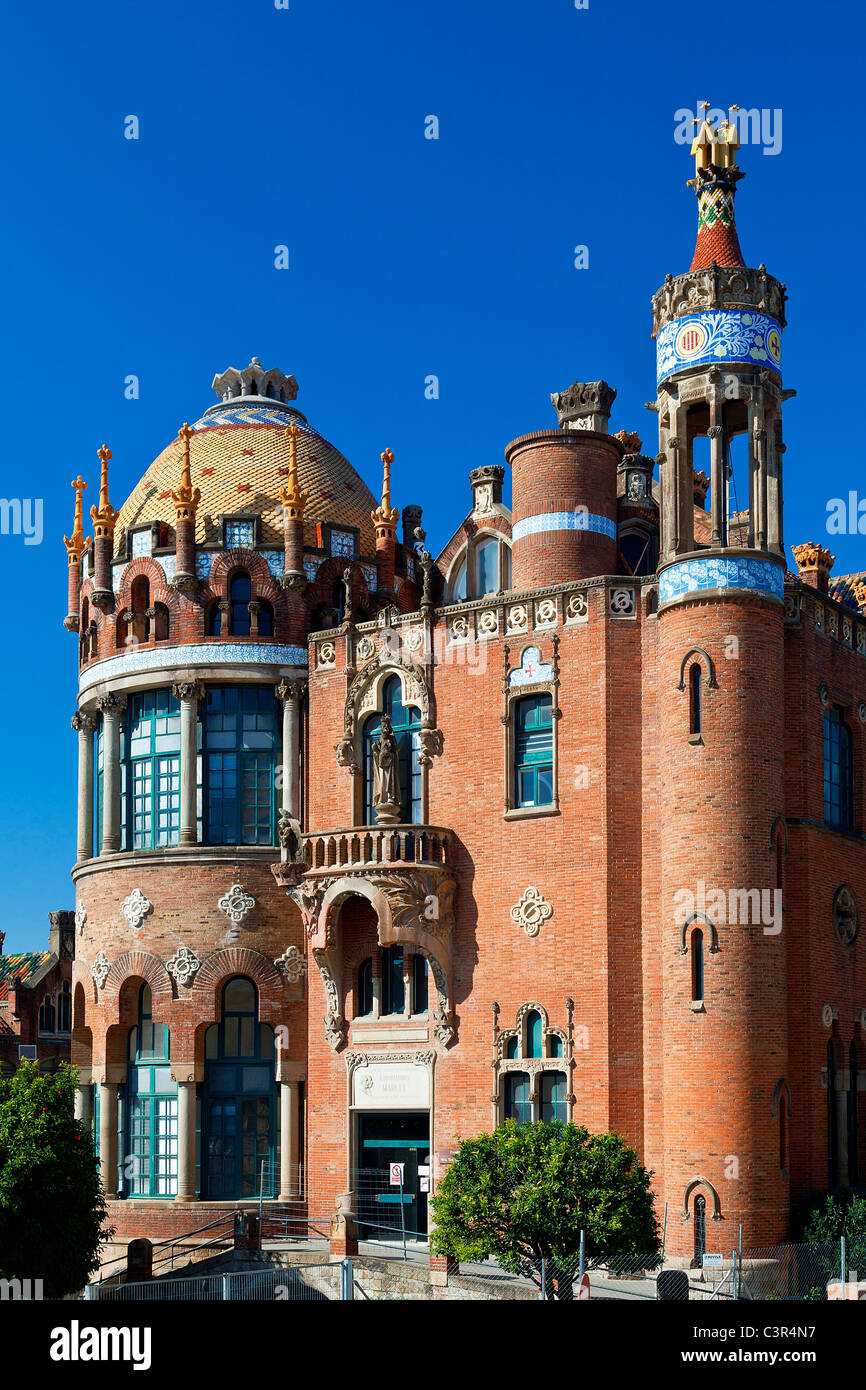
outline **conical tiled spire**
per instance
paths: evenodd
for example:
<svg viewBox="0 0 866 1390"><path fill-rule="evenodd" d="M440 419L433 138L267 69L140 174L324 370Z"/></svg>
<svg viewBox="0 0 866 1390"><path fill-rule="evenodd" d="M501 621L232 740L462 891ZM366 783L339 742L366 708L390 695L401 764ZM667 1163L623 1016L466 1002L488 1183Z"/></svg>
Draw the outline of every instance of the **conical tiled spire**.
<svg viewBox="0 0 866 1390"><path fill-rule="evenodd" d="M698 233L690 271L708 268L714 263L728 267L745 265L738 239L735 221L734 205L736 184L743 174L736 164L736 153L739 143L736 118L732 121L725 118L715 129L704 119L692 144L691 152L696 162L695 178L689 181L698 196ZM734 113L739 109L733 105L730 109Z"/></svg>

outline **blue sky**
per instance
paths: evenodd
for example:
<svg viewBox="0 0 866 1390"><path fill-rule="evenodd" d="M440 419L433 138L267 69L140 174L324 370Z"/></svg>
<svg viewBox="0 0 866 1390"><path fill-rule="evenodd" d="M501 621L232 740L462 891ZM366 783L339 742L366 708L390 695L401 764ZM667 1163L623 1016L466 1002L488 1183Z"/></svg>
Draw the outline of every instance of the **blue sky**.
<svg viewBox="0 0 866 1390"><path fill-rule="evenodd" d="M800 393L786 408L786 540L824 539L827 499L866 485L860 460L859 268L865 198L848 153L863 123L862 15L843 4L757 3L745 11L707 4L553 0L441 0L433 5L306 0L195 4L46 4L7 10L3 64L2 366L6 403L2 496L45 499L42 544L0 535L7 584L0 716L7 740L0 823L8 952L44 943L48 909L73 905L76 741L68 723L75 706L76 640L64 631L66 564L61 535L72 526L72 478L82 470L94 501L99 444L113 448L112 499L117 506L182 423L209 405L213 372L258 358L298 376L299 406L375 486L382 448L394 448L394 503L422 503L430 548L438 549L467 509L469 469L501 458L510 438L554 422L548 393L601 375L619 389L610 428L637 429L654 455L654 364L649 299L666 274L688 269L697 219L687 149L673 140L675 110L706 100L783 112L781 153L743 148L737 224L747 263L764 263L790 290L784 379ZM838 573L866 567L866 537L832 537ZM589 269L573 269L573 247L589 247ZM439 141L424 139L425 116L439 116ZM140 399L123 399L128 374L140 377ZM276 245L289 246L290 269L274 269ZM440 378L440 399L424 399L428 374ZM126 116L138 116L140 139L124 139Z"/></svg>

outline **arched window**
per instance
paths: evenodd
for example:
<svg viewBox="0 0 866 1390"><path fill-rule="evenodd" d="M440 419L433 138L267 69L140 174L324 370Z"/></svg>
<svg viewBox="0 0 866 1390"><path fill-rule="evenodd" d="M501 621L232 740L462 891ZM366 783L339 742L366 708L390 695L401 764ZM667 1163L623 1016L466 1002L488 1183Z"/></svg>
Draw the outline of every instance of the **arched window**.
<svg viewBox="0 0 866 1390"><path fill-rule="evenodd" d="M553 801L553 757L552 696L545 693L516 700L514 708L514 784L516 807L550 805Z"/></svg>
<svg viewBox="0 0 866 1390"><path fill-rule="evenodd" d="M399 944L385 948L382 952L382 1015L403 1014L405 1007L405 986L403 968L403 948Z"/></svg>
<svg viewBox="0 0 866 1390"><path fill-rule="evenodd" d="M505 1074L504 1083L504 1118L516 1120L521 1123L531 1122L530 1086L528 1074L521 1072L510 1072Z"/></svg>
<svg viewBox="0 0 866 1390"><path fill-rule="evenodd" d="M699 737L702 732L702 670L700 664L696 662L691 667L689 673L690 713L690 735L694 738Z"/></svg>
<svg viewBox="0 0 866 1390"><path fill-rule="evenodd" d="M531 1058L541 1058L543 1054L544 1026L542 1018L537 1010L531 1010L526 1016L526 1057Z"/></svg>
<svg viewBox="0 0 866 1390"><path fill-rule="evenodd" d="M849 1087L847 1095L847 1147L849 1184L854 1187L859 1181L859 1123L858 1100L858 1060L856 1043L852 1040L849 1050Z"/></svg>
<svg viewBox="0 0 866 1390"><path fill-rule="evenodd" d="M514 1060L518 1058L519 1054L519 1040L517 1036L513 1035L507 1039L505 1047L505 1057L509 1060Z"/></svg>
<svg viewBox="0 0 866 1390"><path fill-rule="evenodd" d="M690 943L691 955L691 966L692 1002L704 1001L704 932L699 928L694 928L691 933Z"/></svg>
<svg viewBox="0 0 866 1390"><path fill-rule="evenodd" d="M853 825L853 779L851 731L844 718L844 711L838 706L833 706L824 712L824 816L826 825L839 829L851 829Z"/></svg>
<svg viewBox="0 0 866 1390"><path fill-rule="evenodd" d="M220 610L219 601L213 600L207 610L205 628L206 635L211 636L219 636L221 633L221 621L222 615Z"/></svg>
<svg viewBox="0 0 866 1390"><path fill-rule="evenodd" d="M550 1033L548 1037L548 1056L552 1058L561 1058L563 1055L563 1040L558 1034Z"/></svg>
<svg viewBox="0 0 866 1390"><path fill-rule="evenodd" d="M131 604L132 622L129 635L139 642L144 643L148 641L150 634L150 621L147 615L150 607L150 585L147 576L138 575L133 581L131 588Z"/></svg>
<svg viewBox="0 0 866 1390"><path fill-rule="evenodd" d="M273 687L245 686L208 687L203 723L205 842L212 844L274 844L276 812L277 705Z"/></svg>
<svg viewBox="0 0 866 1390"><path fill-rule="evenodd" d="M275 1044L273 1027L258 1021L258 996L253 982L240 975L228 981L223 990L221 1023L211 1025L205 1035L205 1078L202 1111L202 1195L211 1200L255 1197L263 1190L265 1196L275 1195L279 1160L276 1119Z"/></svg>
<svg viewBox="0 0 866 1390"><path fill-rule="evenodd" d="M828 1185L831 1191L837 1188L839 1174L838 1129L838 1118L836 1088L836 1063L834 1043L831 1038L827 1045L826 1064L827 1092L827 1141Z"/></svg>
<svg viewBox="0 0 866 1390"><path fill-rule="evenodd" d="M476 597L499 591L499 542L497 538L488 536L475 544L472 552L474 568L474 591Z"/></svg>
<svg viewBox="0 0 866 1390"><path fill-rule="evenodd" d="M565 1073L554 1071L543 1071L539 1078L540 1102L540 1119L544 1122L558 1121L564 1123L567 1119L567 1107L566 1103L567 1081Z"/></svg>
<svg viewBox="0 0 866 1390"><path fill-rule="evenodd" d="M383 715L389 715L398 750L398 766L402 806L401 819L404 823L420 823L422 812L422 772L419 760L419 733L421 721L420 712L415 706L403 706L400 678L393 674L387 678L382 688L382 713L373 715L365 722L363 738L364 824L371 825L377 823L373 803L374 777L373 745L380 735Z"/></svg>
<svg viewBox="0 0 866 1390"><path fill-rule="evenodd" d="M46 996L41 1003L39 1011L39 1033L54 1034L56 1030L55 1019L55 1008L50 996Z"/></svg>
<svg viewBox="0 0 866 1390"><path fill-rule="evenodd" d="M268 637L273 636L274 630L274 618L273 609L269 602L262 600L260 604L257 621L257 632L259 636L264 636Z"/></svg>
<svg viewBox="0 0 866 1390"><path fill-rule="evenodd" d="M229 600L231 608L231 618L230 631L232 636L245 636L250 634L251 617L249 607L252 596L252 590L250 576L243 570L235 572L231 579L229 587Z"/></svg>
<svg viewBox="0 0 866 1390"><path fill-rule="evenodd" d="M693 1209L694 1244L694 1257L696 1263L699 1267L706 1251L706 1199L701 1193L695 1197Z"/></svg>
<svg viewBox="0 0 866 1390"><path fill-rule="evenodd" d="M169 634L169 610L163 603L155 603L152 608L153 618L149 620L148 637L152 636L154 641L158 642L168 640Z"/></svg>
<svg viewBox="0 0 866 1390"><path fill-rule="evenodd" d="M358 969L357 988L356 1016L361 1017L371 1015L373 1011L373 962L372 957L368 957L361 961Z"/></svg>
<svg viewBox="0 0 866 1390"><path fill-rule="evenodd" d="M467 571L466 554L465 551L454 569L450 580L448 598L448 602L461 602L467 599Z"/></svg>
<svg viewBox="0 0 866 1390"><path fill-rule="evenodd" d="M72 1024L72 994L70 981L64 980L60 986L57 1001L57 1026L58 1032L65 1033L71 1032Z"/></svg>
<svg viewBox="0 0 866 1390"><path fill-rule="evenodd" d="M126 1086L126 1153L133 1161L121 1167L124 1191L127 1196L170 1197L175 1194L177 1182L177 1084L172 1078L170 1064L170 1035L166 1025L154 1022L152 1015L152 991L145 982L139 992L136 1024L131 1028L128 1039Z"/></svg>
<svg viewBox="0 0 866 1390"><path fill-rule="evenodd" d="M415 1016L428 1013L428 965L426 957L417 951L412 957L413 990L412 1011Z"/></svg>

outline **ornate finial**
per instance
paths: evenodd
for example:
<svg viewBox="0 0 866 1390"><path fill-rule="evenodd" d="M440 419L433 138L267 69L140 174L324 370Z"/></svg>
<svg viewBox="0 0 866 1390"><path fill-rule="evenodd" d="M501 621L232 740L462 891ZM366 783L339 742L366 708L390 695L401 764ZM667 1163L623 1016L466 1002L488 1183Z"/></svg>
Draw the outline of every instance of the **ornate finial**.
<svg viewBox="0 0 866 1390"><path fill-rule="evenodd" d="M76 563L91 543L91 537L85 540L83 532L83 491L87 489L87 482L80 476L70 484L76 492L72 538L64 536L64 540L70 564Z"/></svg>
<svg viewBox="0 0 866 1390"><path fill-rule="evenodd" d="M713 125L707 117L708 103L700 102L705 115L697 121L698 128L691 146L691 154L695 160L695 176L687 182L695 190L698 200L698 234L690 270L707 269L714 264L726 267L741 266L745 264L739 244L735 222L734 204L736 185L743 175L736 162L739 136L736 104L728 108L732 118L723 116L720 110L714 111L719 123Z"/></svg>
<svg viewBox="0 0 866 1390"><path fill-rule="evenodd" d="M302 519L308 494L301 489L297 468L297 441L301 433L295 421L282 432L289 438L289 465L287 483L280 488L280 499L290 519Z"/></svg>
<svg viewBox="0 0 866 1390"><path fill-rule="evenodd" d="M177 490L171 492L171 497L176 509L177 521L194 521L197 507L201 497L200 488L192 488L190 450L190 442L195 432L186 421L177 433L182 442L181 481Z"/></svg>
<svg viewBox="0 0 866 1390"><path fill-rule="evenodd" d="M808 542L797 546L792 546L792 551L800 574L807 572L815 572L823 570L829 573L835 562L835 556L830 553L828 549L818 543Z"/></svg>
<svg viewBox="0 0 866 1390"><path fill-rule="evenodd" d="M92 506L90 512L93 523L96 538L112 537L119 513L109 503L108 463L112 456L112 452L104 443L97 452L101 463L100 491L99 506Z"/></svg>
<svg viewBox="0 0 866 1390"><path fill-rule="evenodd" d="M390 486L391 480L390 469L394 459L394 453L387 447L380 457L383 465L382 499L379 507L371 513L371 518L377 528L377 535L380 530L383 535L394 535L398 519L398 511L391 506L391 493Z"/></svg>

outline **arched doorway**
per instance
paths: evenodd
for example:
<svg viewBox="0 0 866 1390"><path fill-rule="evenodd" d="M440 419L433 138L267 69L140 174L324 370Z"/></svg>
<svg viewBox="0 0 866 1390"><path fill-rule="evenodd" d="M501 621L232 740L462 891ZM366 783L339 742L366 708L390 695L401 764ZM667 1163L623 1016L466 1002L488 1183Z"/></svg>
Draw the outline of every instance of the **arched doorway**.
<svg viewBox="0 0 866 1390"><path fill-rule="evenodd" d="M210 1025L205 1036L205 1076L202 1105L201 1196L212 1201L276 1196L279 1180L279 1164L274 1029L258 1020L258 995L253 982L240 975L226 982L222 996L221 1022Z"/></svg>

